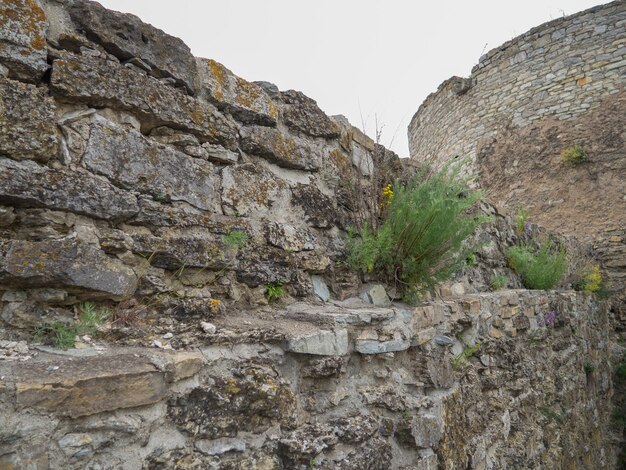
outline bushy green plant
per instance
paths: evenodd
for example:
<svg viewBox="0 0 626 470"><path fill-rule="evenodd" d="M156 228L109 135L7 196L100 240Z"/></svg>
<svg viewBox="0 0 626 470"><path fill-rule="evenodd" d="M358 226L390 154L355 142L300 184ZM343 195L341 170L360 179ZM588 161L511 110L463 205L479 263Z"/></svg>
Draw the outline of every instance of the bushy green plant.
<svg viewBox="0 0 626 470"><path fill-rule="evenodd" d="M440 171L429 175L424 171L411 178L406 184L394 183L393 197L387 209L387 215L381 226L375 231L365 227L359 236L351 235L347 242L348 260L353 268L368 272L376 272L391 283L399 285L405 292L410 291L424 292L431 289L440 282L447 279L465 264L468 256L475 250L464 242L487 217L475 214L470 211L482 197L482 193L470 189L468 179L460 176L462 165L447 166Z"/></svg>
<svg viewBox="0 0 626 470"><path fill-rule="evenodd" d="M584 148L579 145L578 145L564 149L561 153L561 157L565 162L573 164L577 164L582 163L588 160L588 155Z"/></svg>
<svg viewBox="0 0 626 470"><path fill-rule="evenodd" d="M506 286L508 282L508 278L506 276L499 274L495 274L495 275L491 277L490 284L492 290L499 290Z"/></svg>
<svg viewBox="0 0 626 470"><path fill-rule="evenodd" d="M553 289L563 278L568 268L568 263L565 250L562 246L557 250L553 250L552 243L548 240L536 251L527 245L517 246L510 247L507 251L507 258L510 267L516 271L520 275L525 286L530 289L547 290Z"/></svg>
<svg viewBox="0 0 626 470"><path fill-rule="evenodd" d="M238 250L244 247L247 243L249 239L248 234L242 231L233 230L222 236L222 240L225 245L229 247L234 248Z"/></svg>
<svg viewBox="0 0 626 470"><path fill-rule="evenodd" d="M265 296L269 303L279 300L284 297L285 291L283 286L281 282L270 283L270 284L266 285Z"/></svg>

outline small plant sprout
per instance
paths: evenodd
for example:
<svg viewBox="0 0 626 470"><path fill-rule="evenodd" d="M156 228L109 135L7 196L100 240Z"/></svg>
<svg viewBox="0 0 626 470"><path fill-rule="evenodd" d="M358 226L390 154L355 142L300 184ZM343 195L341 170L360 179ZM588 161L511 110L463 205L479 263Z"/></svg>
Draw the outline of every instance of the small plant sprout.
<svg viewBox="0 0 626 470"><path fill-rule="evenodd" d="M211 299L209 303L209 306L211 313L215 314L219 313L220 310L222 306L222 302L218 299Z"/></svg>
<svg viewBox="0 0 626 470"><path fill-rule="evenodd" d="M508 278L505 276L500 274L496 274L491 277L490 284L491 287L493 291L499 290L506 286L508 282Z"/></svg>
<svg viewBox="0 0 626 470"><path fill-rule="evenodd" d="M452 359L452 366L454 369L458 369L462 367L467 361L470 358L480 351L481 343L477 342L474 346L469 346L464 349L460 354Z"/></svg>
<svg viewBox="0 0 626 470"><path fill-rule="evenodd" d="M274 282L266 285L265 296L267 300L271 303L279 300L284 297L285 293L284 286L283 288L282 282Z"/></svg>
<svg viewBox="0 0 626 470"><path fill-rule="evenodd" d="M576 165L584 162L588 161L588 155L584 148L579 145L578 145L564 149L561 153L561 159L567 163Z"/></svg>
<svg viewBox="0 0 626 470"><path fill-rule="evenodd" d="M238 250L242 249L249 241L249 236L244 231L233 230L222 236L222 240L225 245L231 248Z"/></svg>
<svg viewBox="0 0 626 470"><path fill-rule="evenodd" d="M591 374L597 369L591 361L585 361L583 368L586 375L590 375Z"/></svg>
<svg viewBox="0 0 626 470"><path fill-rule="evenodd" d="M526 227L528 223L528 219L529 215L527 210L523 207L517 208L515 220L516 226L516 231L518 236L522 236L526 231Z"/></svg>

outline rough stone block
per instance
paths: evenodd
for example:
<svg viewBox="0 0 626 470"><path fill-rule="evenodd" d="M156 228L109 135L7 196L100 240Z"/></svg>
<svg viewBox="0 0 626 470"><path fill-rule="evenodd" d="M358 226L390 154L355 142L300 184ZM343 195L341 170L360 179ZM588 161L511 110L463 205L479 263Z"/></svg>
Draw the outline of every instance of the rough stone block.
<svg viewBox="0 0 626 470"><path fill-rule="evenodd" d="M46 34L48 27L46 16L38 0L12 0L0 2L0 63L8 68L10 78L36 83L40 81L48 66L47 61Z"/></svg>
<svg viewBox="0 0 626 470"><path fill-rule="evenodd" d="M0 78L0 154L19 160L26 159L33 159L44 161L57 158L59 151L59 140L54 118L55 107L54 102L47 94L45 89L11 80Z"/></svg>
<svg viewBox="0 0 626 470"><path fill-rule="evenodd" d="M226 111L239 121L248 124L254 124L270 126L275 126L278 118L278 108L262 88L237 76L221 64L211 59L196 59L201 79L201 95L221 109Z"/></svg>
<svg viewBox="0 0 626 470"><path fill-rule="evenodd" d="M271 210L278 211L289 211L290 192L287 183L266 169L251 164L231 165L222 170L222 203L225 213L231 215L246 216L253 214L260 216L267 215Z"/></svg>
<svg viewBox="0 0 626 470"><path fill-rule="evenodd" d="M196 83L196 63L190 49L181 39L169 35L157 28L142 21L136 16L107 9L95 1L76 0L69 10L73 23L86 34L87 38L99 44L108 52L123 61L134 59L139 59L150 68L150 74L158 78L169 77L175 79L177 85L184 86L192 95L197 87Z"/></svg>
<svg viewBox="0 0 626 470"><path fill-rule="evenodd" d="M314 137L338 138L340 134L340 130L336 123L331 120L317 105L317 103L300 92L292 90L289 90L281 93L282 100L285 104L283 108L283 118L287 126L293 129L307 134Z"/></svg>
<svg viewBox="0 0 626 470"><path fill-rule="evenodd" d="M64 360L56 371L52 373L47 371L48 362L33 363L22 365L16 383L17 405L24 407L29 407L74 418L103 412L155 403L165 397L167 390L163 374L157 371L147 360L127 355L87 358L73 361Z"/></svg>
<svg viewBox="0 0 626 470"><path fill-rule="evenodd" d="M178 351L169 358L173 366L174 371L173 380L176 381L191 377L200 371L204 363L204 357L201 352L183 351Z"/></svg>
<svg viewBox="0 0 626 470"><path fill-rule="evenodd" d="M469 298L471 299L466 299L462 301L462 304L464 311L473 315L480 313L481 307L481 303L480 299L476 298Z"/></svg>
<svg viewBox="0 0 626 470"><path fill-rule="evenodd" d="M0 242L0 282L9 285L13 284L32 287L63 287L72 290L88 291L117 298L125 298L133 293L137 284L137 278L133 271L116 258L109 257L102 251L89 244L73 239L59 239L61 240L31 241L16 240Z"/></svg>
<svg viewBox="0 0 626 470"><path fill-rule="evenodd" d="M321 158L317 149L312 146L308 141L293 136L287 135L276 129L257 126L244 128L241 131L241 145L243 150L251 154L263 157L272 162L282 167L289 168L312 171L318 170L320 166Z"/></svg>
<svg viewBox="0 0 626 470"><path fill-rule="evenodd" d="M138 213L139 209L136 197L129 193L119 189L111 184L86 172L73 172L63 169L54 169L40 165L31 161L20 162L0 157L0 203L21 207L40 207L57 210L62 210L106 220L125 220Z"/></svg>
<svg viewBox="0 0 626 470"><path fill-rule="evenodd" d="M436 448L442 436L442 426L441 419L434 415L430 414L425 414L414 417L412 424L412 434L415 440L416 446L420 448Z"/></svg>
<svg viewBox="0 0 626 470"><path fill-rule="evenodd" d="M108 107L131 112L141 123L142 132L147 133L155 127L166 126L186 131L196 136L199 141L219 144L230 150L236 150L238 136L236 123L223 115L212 105L203 101L183 94L180 90L170 87L156 79L124 66L115 60L107 60L100 57L71 55L67 53L64 58L56 60L53 65L51 81L51 92L61 100L74 103L84 103L96 107Z"/></svg>
<svg viewBox="0 0 626 470"><path fill-rule="evenodd" d="M316 241L314 235L305 228L295 227L289 224L270 222L266 227L266 235L269 244L293 252L297 252L305 250L313 250L316 246Z"/></svg>
<svg viewBox="0 0 626 470"><path fill-rule="evenodd" d="M362 354L379 354L391 352L395 352L407 350L411 345L410 341L404 340L376 341L378 340L357 340L355 343L355 350Z"/></svg>
<svg viewBox="0 0 626 470"><path fill-rule="evenodd" d="M331 331L320 330L319 332L296 337L289 340L287 346L287 350L296 353L329 356L342 356L347 354L348 350L348 337L347 330L343 329Z"/></svg>
<svg viewBox="0 0 626 470"><path fill-rule="evenodd" d="M191 157L170 147L153 143L135 130L127 130L99 117L92 126L87 145L82 161L90 171L105 176L117 185L127 189L134 189L152 196L157 199L167 199L175 201L184 201L200 209L219 211L219 181L213 166L210 162Z"/></svg>

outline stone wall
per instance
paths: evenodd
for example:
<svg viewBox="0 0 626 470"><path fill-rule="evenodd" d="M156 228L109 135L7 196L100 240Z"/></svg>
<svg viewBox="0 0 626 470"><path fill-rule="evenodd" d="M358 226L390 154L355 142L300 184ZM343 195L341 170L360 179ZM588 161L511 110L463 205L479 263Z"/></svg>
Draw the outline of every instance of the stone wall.
<svg viewBox="0 0 626 470"><path fill-rule="evenodd" d="M520 291L520 280L505 263L504 250L518 241L512 220L487 204L480 209L495 219L473 236L479 246L472 262L429 301L414 307L390 300L381 285L366 285L343 261L346 229L376 215L380 206L374 195L396 176L407 176L411 168L339 117L326 117L313 100L296 91L280 91L270 83L245 81L217 62L193 57L185 44L133 16L105 10L97 3L78 0L13 0L0 5L0 468L131 468L310 469L611 468L616 456L608 431L611 411L610 317L606 307L583 293ZM79 324L89 307L110 314L91 334L71 332L73 348L65 350L42 344L41 335ZM486 293L495 274L506 276L509 290ZM267 286L286 290L282 301L268 305Z"/></svg>
<svg viewBox="0 0 626 470"><path fill-rule="evenodd" d="M469 158L482 186L497 205L513 210L521 206L528 210L533 221L552 230L571 236L596 248L597 261L602 263L605 276L614 289L621 290L621 296L614 309L626 316L626 247L623 233L626 216L626 78L626 3L616 1L541 25L491 51L481 59L469 78L454 77L446 81L420 106L409 127L410 154L414 160L433 161L440 165L456 156ZM577 166L565 164L560 155L562 150L581 144L589 156L588 162Z"/></svg>
<svg viewBox="0 0 626 470"><path fill-rule="evenodd" d="M184 43L130 15L109 11L94 2L18 1L3 3L0 12L0 277L1 291L13 288L54 289L54 296L2 296L2 319L12 327L28 326L43 319L72 318L71 306L87 299L119 301L133 296L230 300L244 305L264 303L265 285L280 282L293 297L312 296L312 274L320 286L333 280L334 261L343 255L343 231L372 209L366 197L374 166L395 171L401 166L397 157L351 126L343 117L326 117L313 100L294 90L280 92L272 83L248 83L214 60L195 58ZM25 323L17 311L30 311L30 320Z"/></svg>
<svg viewBox="0 0 626 470"><path fill-rule="evenodd" d="M615 455L606 433L610 419L611 372L608 312L584 294L511 290L440 299L413 309L405 306L375 307L353 302L338 302L324 306L296 303L283 310L261 312L246 325L238 318L218 318L214 332L191 339L186 346L195 352L115 347L50 354L43 352L16 367L0 362L0 419L5 424L0 431L0 467L5 468L108 468L379 469L614 468ZM173 331L164 324L160 332Z"/></svg>

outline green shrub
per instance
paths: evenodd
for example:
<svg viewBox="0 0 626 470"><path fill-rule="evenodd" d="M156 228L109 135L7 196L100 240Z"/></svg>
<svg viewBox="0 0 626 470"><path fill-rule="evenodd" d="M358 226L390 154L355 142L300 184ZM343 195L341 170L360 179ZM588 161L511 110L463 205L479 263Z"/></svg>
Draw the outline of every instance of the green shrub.
<svg viewBox="0 0 626 470"><path fill-rule="evenodd" d="M588 160L588 155L584 148L579 145L578 145L564 149L561 153L561 157L565 162L573 164L577 164L582 163Z"/></svg>
<svg viewBox="0 0 626 470"><path fill-rule="evenodd" d="M549 290L553 288L563 279L568 267L568 263L565 249L562 247L555 252L550 241L546 241L537 252L533 251L528 245L510 247L507 251L507 258L510 267L516 271L520 275L525 286L530 289Z"/></svg>
<svg viewBox="0 0 626 470"><path fill-rule="evenodd" d="M266 285L265 296L269 303L279 300L284 297L285 293L284 288L280 282L270 283L270 284Z"/></svg>
<svg viewBox="0 0 626 470"><path fill-rule="evenodd" d="M469 189L468 179L459 177L462 164L453 168L449 166L429 176L424 171L411 178L406 184L394 183L393 197L387 209L387 215L381 226L375 231L365 227L359 237L351 233L347 243L348 261L353 268L367 272L375 272L406 292L415 291L421 293L431 289L440 282L446 280L457 270L463 267L475 249L463 243L487 217L469 212L481 198L483 193Z"/></svg>
<svg viewBox="0 0 626 470"><path fill-rule="evenodd" d="M506 276L499 274L495 274L495 275L491 277L490 284L492 290L499 290L506 286L508 283L508 279Z"/></svg>
<svg viewBox="0 0 626 470"><path fill-rule="evenodd" d="M249 239L248 234L242 231L238 231L234 230L227 233L227 234L223 235L222 240L225 245L229 247L234 248L238 250L244 247L247 243Z"/></svg>

